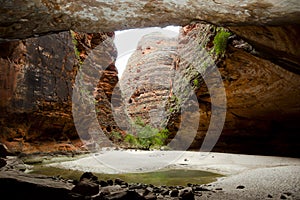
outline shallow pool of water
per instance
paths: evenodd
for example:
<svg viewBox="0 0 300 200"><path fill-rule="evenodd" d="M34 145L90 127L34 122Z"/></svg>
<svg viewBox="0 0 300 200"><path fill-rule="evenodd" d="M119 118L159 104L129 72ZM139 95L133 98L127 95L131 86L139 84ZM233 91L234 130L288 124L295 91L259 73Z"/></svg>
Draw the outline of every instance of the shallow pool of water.
<svg viewBox="0 0 300 200"><path fill-rule="evenodd" d="M125 181L129 183L141 183L157 185L162 185L171 186L180 185L185 186L189 183L196 184L206 184L215 181L223 175L210 172L197 170L172 169L165 169L167 170L153 171L155 172L137 173L115 174L108 174L92 173L100 180L107 180L111 179L120 178ZM38 166L34 166L32 173L39 174L43 174L49 176L59 176L66 179L79 180L80 176L85 172L79 171L71 170L52 167Z"/></svg>

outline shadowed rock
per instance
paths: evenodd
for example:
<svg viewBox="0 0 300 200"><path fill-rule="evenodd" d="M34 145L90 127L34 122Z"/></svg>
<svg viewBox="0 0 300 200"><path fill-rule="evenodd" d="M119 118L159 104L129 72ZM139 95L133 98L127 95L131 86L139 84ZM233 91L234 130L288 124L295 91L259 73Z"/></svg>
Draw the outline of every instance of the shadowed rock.
<svg viewBox="0 0 300 200"><path fill-rule="evenodd" d="M12 0L10 1L1 1L0 16L0 38L4 39L22 38L34 36L72 29L76 31L89 32L112 31L140 27L174 25L185 25L192 21L208 21L215 24L224 25L236 24L239 25L261 25L270 24L274 25L300 21L299 8L299 0L264 0L263 2L259 0L235 1L223 0L215 1L211 0L171 1L148 1L120 0L106 1L102 0L98 1L64 0L58 1L42 0L32 1L28 0L24 1Z"/></svg>

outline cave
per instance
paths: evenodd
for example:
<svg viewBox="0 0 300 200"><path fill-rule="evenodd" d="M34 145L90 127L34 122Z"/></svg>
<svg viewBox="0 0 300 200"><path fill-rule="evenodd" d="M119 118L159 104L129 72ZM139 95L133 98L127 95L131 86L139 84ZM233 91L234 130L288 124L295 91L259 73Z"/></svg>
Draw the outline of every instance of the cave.
<svg viewBox="0 0 300 200"><path fill-rule="evenodd" d="M244 2L214 1L137 1L98 1L94 2L62 0L64 1L4 2L0 10L0 135L1 171L0 184L20 186L19 181L31 188L39 188L38 179L27 177L27 166L15 165L16 172L9 171L12 157L25 160L29 163L43 163L50 156L58 160L61 155L71 158L89 153L102 158L101 149L125 150L140 149L149 153L157 151L162 152L160 162L169 160L163 158L171 152L208 153L206 159L214 159L221 155L230 155L232 159L249 155L259 173L259 165L268 166L280 174L281 170L278 166L286 166L290 173L299 172L300 145L298 138L300 130L300 46L299 1L260 1L252 0ZM260 190L256 195L270 198L276 195L281 198L300 198L299 187L274 193ZM220 184L226 190L224 194L220 188L211 189L219 195L236 195L238 199L245 196L226 188L226 180ZM190 184L191 190L179 189L178 197L187 193L198 198L195 185ZM67 198L72 186L62 186L58 183L62 197ZM243 166L250 170L251 166L245 158L236 170L242 174ZM178 166L189 166L191 157L178 161ZM163 30L164 34L157 32L146 32L139 38L137 31L151 30ZM223 166L218 161L208 160L210 169L216 166ZM177 27L177 36L167 37L172 33L166 27ZM141 194L128 192L122 198L136 198ZM116 41L123 34L123 49L119 50ZM260 156L270 159L274 162L260 164ZM287 176L277 179L290 181L298 178ZM120 158L120 168L126 169L127 163ZM137 46L133 46L132 38L137 39ZM129 62L119 70L118 65L124 63ZM79 198L90 195L83 192ZM232 163L223 161L230 167ZM141 200L148 195L142 194ZM154 140L145 140L146 136ZM93 180L93 176L84 178ZM236 189L245 189L240 185ZM139 138L139 131L144 134ZM73 183L76 187L81 184Z"/></svg>

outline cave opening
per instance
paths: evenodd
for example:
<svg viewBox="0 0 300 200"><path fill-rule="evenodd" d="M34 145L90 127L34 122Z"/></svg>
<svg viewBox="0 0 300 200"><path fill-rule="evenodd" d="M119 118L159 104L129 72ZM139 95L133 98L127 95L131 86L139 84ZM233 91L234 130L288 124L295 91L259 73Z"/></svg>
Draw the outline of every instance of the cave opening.
<svg viewBox="0 0 300 200"><path fill-rule="evenodd" d="M78 1L52 1L22 2L21 14L18 5L21 1L4 2L1 8L2 20L0 38L0 155L0 187L6 196L13 198L23 198L40 199L46 196L51 199L171 199L196 199L201 198L222 199L263 199L267 198L300 199L299 188L299 163L300 149L298 137L300 130L300 79L299 4L295 1L267 1L263 3L253 0L244 2L206 1ZM148 26L155 24L159 25L172 23L181 25L178 40L162 38L159 33L140 36L137 30L113 31L119 28ZM209 185L200 185L202 169L229 175ZM150 177L144 176L144 171L157 171L151 176L165 180L181 174L179 185L173 180L168 187L166 182L143 182ZM40 167L38 174L45 173L49 177L32 176L33 166ZM166 32L175 32L176 27L157 28ZM61 175L72 173L73 180L65 180ZM129 175L131 179L121 180L123 173ZM220 175L212 174L209 184ZM97 178L91 172L103 174ZM71 28L78 31L62 31ZM96 32L104 29L111 32ZM20 39L10 43L9 39ZM139 40L137 45L131 39ZM163 168L172 169L163 172ZM11 188L19 192L12 192Z"/></svg>
<svg viewBox="0 0 300 200"><path fill-rule="evenodd" d="M139 41L144 35L149 34L153 32L160 32L165 34L169 36L170 37L178 37L180 26L167 26L165 27L152 27L136 29L130 29L119 31L115 31L115 35L114 42L116 46L118 52L118 56L116 60L116 64L115 64L118 70L118 75L119 79L121 78L124 71L126 67L128 61L130 57L136 49ZM148 49L149 51L149 47L147 47Z"/></svg>
<svg viewBox="0 0 300 200"><path fill-rule="evenodd" d="M230 33L224 41L225 45L224 50L220 50L221 59L215 59L218 68L221 72L227 95L229 102L227 109L225 126L219 139L213 151L269 155L287 155L295 157L299 156L298 147L299 145L287 138L294 138L295 133L288 133L292 136L285 137L284 141L282 137L289 132L295 132L294 126L299 116L292 115L282 113L275 104L281 104L288 109L292 109L293 105L298 105L296 100L299 93L297 89L288 91L292 98L287 102L283 103L283 96L279 94L284 92L284 90L272 89L274 85L273 80L277 81L275 77L280 76L296 76L296 75L286 71L275 63L270 63L266 58L261 56L256 44L253 46L244 40L244 38L231 31L231 27L227 28L218 27L207 24L203 25L191 24L184 27L176 27L176 30L183 29L183 35L196 28L202 34L196 35L190 35L190 40L206 34L205 40L205 44L201 44L209 49L210 53L215 50L216 40L214 39L216 35L228 32ZM142 57L134 61L136 66L131 68L127 66L132 56L135 51L140 51L141 55L146 57L154 48L150 45L146 43L137 47L137 42L132 42L130 37L141 39L138 33L133 30L126 30L124 31L115 31L116 35L114 40L119 53L116 62L116 66L119 72L118 76L121 83L126 81L125 91L132 85L140 83L140 88L136 87L139 93L148 86L146 84L142 86L141 75L141 68L146 68ZM191 150L197 150L203 141L211 119L211 101L208 89L200 74L193 74L189 79L189 84L196 88L197 99L200 106L201 119L198 126L197 134L189 148ZM146 113L151 113L151 105L146 99L147 92L143 91L141 95L130 95L125 102L131 106L126 108L131 118L134 119ZM168 128L177 133L180 128L180 119L176 116L169 116L175 121L169 120L173 126ZM161 72L159 67L148 71L144 77L149 83L157 81L156 79L148 76L156 70ZM284 129L276 129L274 132L274 121L278 121ZM174 59L174 68L180 67L182 61ZM299 84L297 78L289 83L296 88ZM174 102L180 100L177 96L173 96L169 93L170 98ZM200 59L205 68L211 68L210 64ZM152 117L148 114L145 120L147 124ZM144 103L137 106L141 98L145 98ZM168 111L173 112L176 107L168 107ZM153 93L158 93L160 88L155 88ZM192 64L185 69L192 71ZM261 87L268 92L262 93ZM153 106L153 112L158 106ZM274 104L266 103L271 100ZM292 145L286 149L288 143ZM260 69L259 65L266 66ZM172 50L171 44L168 50ZM122 43L122 36L125 42ZM155 58L159 61L159 56ZM180 88L182 93L184 88ZM235 96L231 93L235 91ZM265 77L271 77L266 80ZM127 49L123 47L127 45ZM173 85L172 81L169 85ZM174 135L169 138L174 138Z"/></svg>

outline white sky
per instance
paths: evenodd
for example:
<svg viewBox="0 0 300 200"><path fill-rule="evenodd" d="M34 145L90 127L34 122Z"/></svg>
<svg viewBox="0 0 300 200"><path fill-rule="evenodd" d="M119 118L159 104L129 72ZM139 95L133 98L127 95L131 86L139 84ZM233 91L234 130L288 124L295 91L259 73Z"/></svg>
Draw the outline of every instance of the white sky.
<svg viewBox="0 0 300 200"><path fill-rule="evenodd" d="M153 27L140 29L132 29L121 31L116 31L115 33L115 37L114 41L117 49L118 51L118 56L116 62L116 66L118 70L118 74L119 78L120 79L126 67L128 60L132 54L136 49L138 43L141 38L145 35L154 32L160 32L164 34L169 37L177 37L179 32L180 27L176 26L168 26L164 28L157 27Z"/></svg>

